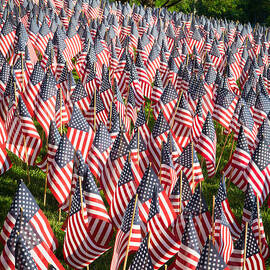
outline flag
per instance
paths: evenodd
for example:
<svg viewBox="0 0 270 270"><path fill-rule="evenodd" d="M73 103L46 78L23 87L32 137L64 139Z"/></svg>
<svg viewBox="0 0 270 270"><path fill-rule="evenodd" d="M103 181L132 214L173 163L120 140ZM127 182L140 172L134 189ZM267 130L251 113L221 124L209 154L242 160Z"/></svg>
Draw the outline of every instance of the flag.
<svg viewBox="0 0 270 270"><path fill-rule="evenodd" d="M209 177L213 177L215 173L215 162L216 156L215 158L216 152L216 136L214 124L212 120L212 117L209 111L208 113L202 129L201 135L196 146L197 150L197 152L203 156L205 158L206 162L206 166L208 174Z"/></svg>
<svg viewBox="0 0 270 270"><path fill-rule="evenodd" d="M137 201L135 195L129 202L124 214L122 221L121 226L116 235L113 253L113 257L112 257L110 269L113 270L119 269L122 262L126 255L128 243L129 243L128 255L138 250L142 239L142 234L140 225L140 221ZM133 219L133 224L132 222Z"/></svg>
<svg viewBox="0 0 270 270"><path fill-rule="evenodd" d="M172 270L179 270L183 269L188 270L195 270L200 258L200 251L198 243L198 238L196 230L191 216L188 216L187 219L185 226L185 229L181 240L181 244L179 250L177 254L174 262L170 265L169 269Z"/></svg>
<svg viewBox="0 0 270 270"><path fill-rule="evenodd" d="M197 144L202 131L204 121L203 110L203 100L200 98L197 103L195 111L192 125L190 134L191 138L192 141L196 144Z"/></svg>
<svg viewBox="0 0 270 270"><path fill-rule="evenodd" d="M3 228L1 232L0 239L3 244L7 243L7 242L16 223L16 221L20 216L20 208L23 208L23 211L26 223L28 223L37 233L47 247L52 250L56 249L58 245L55 237L47 219L37 204L33 196L28 189L25 184L21 181L19 181L17 190L12 204L6 218L4 222Z"/></svg>
<svg viewBox="0 0 270 270"><path fill-rule="evenodd" d="M74 149L72 143L70 142L65 134L63 134L61 139L53 161L49 169L47 178L48 180L48 186L58 202L61 205L65 203L68 197L71 190L71 184L73 167L74 159Z"/></svg>
<svg viewBox="0 0 270 270"><path fill-rule="evenodd" d="M247 234L246 240L245 237L245 227L242 231L240 237L235 243L233 252L228 263L228 265L232 270L237 269L242 269L244 264L244 257L245 241L246 243L246 255L245 268L246 270L259 269L266 269L265 264L257 244L256 240L252 231L250 227L250 225L248 225L246 229L247 229L246 236Z"/></svg>
<svg viewBox="0 0 270 270"><path fill-rule="evenodd" d="M150 253L149 252L148 243L150 235L148 233L143 240L135 256L130 265L129 270L150 270L154 269L151 259Z"/></svg>
<svg viewBox="0 0 270 270"><path fill-rule="evenodd" d="M37 96L37 101L35 105L35 114L34 112L35 117L43 129L45 133L46 137L48 137L50 122L50 121L55 119L55 115L56 96L57 92L56 81L54 76L51 71L52 70L48 70L41 84L39 93Z"/></svg>
<svg viewBox="0 0 270 270"><path fill-rule="evenodd" d="M104 167L109 156L109 155L113 142L109 133L107 129L102 122L101 122L97 129L92 145L88 153L87 159L87 163L90 169L92 174L99 180Z"/></svg>
<svg viewBox="0 0 270 270"><path fill-rule="evenodd" d="M235 184L238 188L244 191L246 190L247 182L243 176L244 172L246 169L251 159L251 155L248 146L244 131L242 126L241 125L239 132L236 146L235 150L232 155L231 159L228 162L223 170L224 172L224 176L230 179L231 182Z"/></svg>
<svg viewBox="0 0 270 270"><path fill-rule="evenodd" d="M76 151L80 150L83 156L84 160L86 160L89 151L91 147L92 143L94 139L94 132L90 125L87 122L79 108L75 105L74 104L73 109L73 110L70 121L68 124L67 137L68 139L71 143Z"/></svg>
<svg viewBox="0 0 270 270"><path fill-rule="evenodd" d="M109 249L108 248L99 244L92 239L89 233L90 227L88 227L87 216L86 218L87 213L86 211L84 199L80 185L78 180L76 187L72 200L66 233L65 235L63 248L64 258L68 265L76 269L82 269L91 263Z"/></svg>
<svg viewBox="0 0 270 270"><path fill-rule="evenodd" d="M268 195L270 190L270 151L269 146L266 140L262 139L259 143L253 154L251 159L245 171L243 176L246 181L251 185L254 190L254 193L259 196L260 204L261 206L262 204Z"/></svg>

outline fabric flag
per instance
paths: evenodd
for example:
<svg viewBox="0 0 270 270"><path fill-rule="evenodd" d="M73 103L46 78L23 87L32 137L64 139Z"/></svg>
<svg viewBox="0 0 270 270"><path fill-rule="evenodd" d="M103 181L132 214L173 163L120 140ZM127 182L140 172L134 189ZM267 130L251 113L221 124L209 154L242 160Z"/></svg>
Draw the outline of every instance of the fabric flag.
<svg viewBox="0 0 270 270"><path fill-rule="evenodd" d="M14 220L15 222L14 226L5 245L2 253L0 259L0 267L4 269L47 269L50 264L54 266L56 270L57 269L64 269L44 240L28 218L29 210L32 211L32 205L28 208L20 208L17 219Z"/></svg>
<svg viewBox="0 0 270 270"><path fill-rule="evenodd" d="M150 98L153 103L154 106L160 99L164 90L163 88L163 84L161 80L160 73L160 72L157 68L153 83L153 89L151 93L151 97Z"/></svg>
<svg viewBox="0 0 270 270"><path fill-rule="evenodd" d="M85 206L84 196L82 195L81 184L78 180L72 199L69 218L65 236L64 241L63 251L65 260L72 268L78 269L82 269L91 263L100 256L106 251L108 250L108 247L103 246L96 242L91 237L89 233L90 228L87 221L87 214Z"/></svg>
<svg viewBox="0 0 270 270"><path fill-rule="evenodd" d="M189 183L190 187L192 187L192 189L195 189L196 185L200 182L204 180L204 179L201 167L194 146L192 150L192 145L190 142L183 150L183 151L179 157L175 162L176 169L178 177L179 177L182 169ZM193 165L192 162L192 151L193 153Z"/></svg>
<svg viewBox="0 0 270 270"><path fill-rule="evenodd" d="M255 194L259 196L260 204L261 206L264 201L269 193L270 189L270 151L269 146L266 140L263 138L259 143L253 154L251 159L245 171L243 176L246 181L251 185L254 190Z"/></svg>
<svg viewBox="0 0 270 270"><path fill-rule="evenodd" d="M50 69L48 71L45 76L40 87L40 91L38 95L37 96L37 101L35 107L35 117L44 130L46 137L48 137L49 131L50 121L55 119L55 109L56 101L57 89L56 85L57 83L55 78Z"/></svg>
<svg viewBox="0 0 270 270"><path fill-rule="evenodd" d="M86 161L91 171L91 172L95 177L95 178L99 180L104 167L109 156L109 155L113 142L109 133L107 129L103 123L101 122L97 129L90 151L88 152L87 161Z"/></svg>
<svg viewBox="0 0 270 270"><path fill-rule="evenodd" d="M211 231L211 216L208 210L208 208L203 195L202 192L199 187L197 187L191 198L186 206L183 211L183 215L184 217L191 216L193 220L198 237L199 242L198 243L201 250L203 246L204 246L206 242Z"/></svg>
<svg viewBox="0 0 270 270"><path fill-rule="evenodd" d="M203 100L200 98L197 103L194 115L191 131L190 133L191 139L196 145L198 141L201 134L204 122L203 109Z"/></svg>
<svg viewBox="0 0 270 270"><path fill-rule="evenodd" d="M206 166L208 174L209 177L213 177L215 173L216 151L216 136L214 124L210 112L208 112L206 119L204 123L201 135L196 146L197 150L197 152L203 156L205 158L206 162Z"/></svg>
<svg viewBox="0 0 270 270"><path fill-rule="evenodd" d="M61 205L65 203L68 197L71 190L71 184L73 167L74 159L74 150L73 146L64 133L61 139L53 161L49 169L47 179L48 177L48 186L58 202Z"/></svg>
<svg viewBox="0 0 270 270"><path fill-rule="evenodd" d="M231 182L235 184L238 188L244 191L246 190L247 182L243 176L244 173L251 159L251 155L248 146L243 127L240 127L239 133L238 135L237 144L234 152L233 153L231 158L223 170L224 172L224 176L230 179Z"/></svg>
<svg viewBox="0 0 270 270"><path fill-rule="evenodd" d="M123 217L120 229L118 230L116 235L113 253L113 257L112 257L110 269L113 270L119 269L120 266L126 255L128 243L129 243L128 255L138 250L142 239L142 235L137 201L135 195L128 204Z"/></svg>
<svg viewBox="0 0 270 270"><path fill-rule="evenodd" d="M200 251L198 243L198 238L196 230L191 216L190 215L187 219L184 232L182 238L180 247L175 259L175 261L170 265L169 270L195 270L200 258Z"/></svg>
<svg viewBox="0 0 270 270"><path fill-rule="evenodd" d="M206 243L203 248L200 259L196 268L196 270L202 270L206 268L210 270L228 270L230 269L226 264L214 246L211 239L207 239Z"/></svg>
<svg viewBox="0 0 270 270"><path fill-rule="evenodd" d="M247 228L247 233L245 232L245 228L243 228L240 237L235 243L233 252L228 263L228 266L233 270L239 269L243 269L244 261L244 257L245 241L246 243L246 255L245 268L246 270L261 269L266 269L265 264L259 249L255 238L251 228L250 229L250 225L248 225ZM245 234L247 235L246 240L245 238Z"/></svg>
<svg viewBox="0 0 270 270"><path fill-rule="evenodd" d="M47 168L49 168L53 161L61 139L61 136L54 121L51 121L50 126L49 134L47 144L47 153L43 160L40 163L36 164L43 172L47 173Z"/></svg>
<svg viewBox="0 0 270 270"><path fill-rule="evenodd" d="M152 263L151 258L148 247L148 243L150 235L148 233L143 240L135 256L130 265L129 270L153 270L154 268Z"/></svg>
<svg viewBox="0 0 270 270"><path fill-rule="evenodd" d="M0 41L1 43L0 50L2 54L5 58L7 58L11 57L13 50L14 47L15 31L13 28L12 19L13 21L12 16L8 16L2 28L0 36Z"/></svg>
<svg viewBox="0 0 270 270"><path fill-rule="evenodd" d="M80 150L82 154L85 161L86 161L87 156L92 145L92 143L94 139L94 132L90 125L87 122L82 113L78 107L74 105L73 110L70 121L68 124L68 128L66 136L73 146L76 151Z"/></svg>
<svg viewBox="0 0 270 270"><path fill-rule="evenodd" d="M26 219L26 223L30 224L36 231L39 236L49 249L54 250L56 249L58 245L55 237L47 219L37 204L33 196L28 189L25 184L20 180L18 186L14 199L7 216L4 222L3 228L1 232L0 239L3 244L7 243L9 237L15 225L16 221L20 215L20 208L23 208L23 212Z"/></svg>

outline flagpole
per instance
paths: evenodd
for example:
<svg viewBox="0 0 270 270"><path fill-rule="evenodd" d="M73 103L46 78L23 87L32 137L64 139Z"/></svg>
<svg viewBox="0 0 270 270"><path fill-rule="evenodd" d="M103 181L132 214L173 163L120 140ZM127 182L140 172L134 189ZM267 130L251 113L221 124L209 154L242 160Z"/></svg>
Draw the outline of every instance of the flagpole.
<svg viewBox="0 0 270 270"><path fill-rule="evenodd" d="M248 226L248 222L246 222L245 227L245 235L244 250L244 257L243 266L242 270L245 270L246 256L247 242L247 234Z"/></svg>
<svg viewBox="0 0 270 270"><path fill-rule="evenodd" d="M221 152L218 162L216 168L216 173L217 173L220 162L223 155L223 153L225 149L226 144L229 136L231 133L228 133L225 139L225 141L222 149Z"/></svg>
<svg viewBox="0 0 270 270"><path fill-rule="evenodd" d="M259 245L260 253L262 253L261 240L261 232L260 217L260 211L259 202L259 198L258 194L256 195L257 201L257 211L258 225L259 241Z"/></svg>
<svg viewBox="0 0 270 270"><path fill-rule="evenodd" d="M140 138L139 127L137 129L137 134L138 132L137 137L138 135L137 140L137 163L139 166L139 142Z"/></svg>
<svg viewBox="0 0 270 270"><path fill-rule="evenodd" d="M23 55L21 55L21 62L22 76L22 92L23 94L25 89L24 88L24 75L23 60Z"/></svg>
<svg viewBox="0 0 270 270"><path fill-rule="evenodd" d="M136 194L134 206L132 217L130 230L129 234L128 243L126 251L124 264L123 269L124 270L126 269L127 262L128 256L128 254L130 243L132 232L133 224L135 216L137 202L138 198L138 194Z"/></svg>
<svg viewBox="0 0 270 270"><path fill-rule="evenodd" d="M59 89L60 93L60 130L61 136L63 134L62 121L62 91L63 90Z"/></svg>
<svg viewBox="0 0 270 270"><path fill-rule="evenodd" d="M215 196L213 196L212 212L212 240L214 245L215 239L215 227L214 225L215 221L214 217L215 209Z"/></svg>
<svg viewBox="0 0 270 270"><path fill-rule="evenodd" d="M161 176L161 169L162 155L162 151L164 142L162 142L161 149L160 163L159 174L160 185L161 183L162 185L162 182L161 179L162 181Z"/></svg>
<svg viewBox="0 0 270 270"><path fill-rule="evenodd" d="M150 246L151 235L151 231L149 231L149 232L148 240L147 245L148 250Z"/></svg>
<svg viewBox="0 0 270 270"><path fill-rule="evenodd" d="M194 176L194 145L192 141L192 192L193 194L195 189Z"/></svg>
<svg viewBox="0 0 270 270"><path fill-rule="evenodd" d="M112 100L110 104L110 108L109 121L109 131L111 129L112 119L112 105L113 101Z"/></svg>
<svg viewBox="0 0 270 270"><path fill-rule="evenodd" d="M230 153L229 160L231 159L232 154L234 145L234 141L233 136L231 137L233 140L232 145ZM229 177L229 181L227 189L229 188L231 182L232 170L231 171Z"/></svg>
<svg viewBox="0 0 270 270"><path fill-rule="evenodd" d="M150 106L148 111L147 122L147 126L149 121L150 115L152 104L153 103L151 99Z"/></svg>
<svg viewBox="0 0 270 270"><path fill-rule="evenodd" d="M30 175L28 161L28 157L26 143L26 139L24 134L24 143L25 157L26 161L27 171L28 182L30 185Z"/></svg>
<svg viewBox="0 0 270 270"><path fill-rule="evenodd" d="M181 214L182 208L182 178L183 172L181 169L180 176L180 185L179 200L179 214Z"/></svg>
<svg viewBox="0 0 270 270"><path fill-rule="evenodd" d="M96 88L95 86L94 93L94 132L96 132Z"/></svg>
<svg viewBox="0 0 270 270"><path fill-rule="evenodd" d="M44 193L44 206L46 206L46 199L47 185L48 177L47 179L48 175L48 157L47 157L46 172L45 184ZM48 137L47 139L47 153L48 151Z"/></svg>

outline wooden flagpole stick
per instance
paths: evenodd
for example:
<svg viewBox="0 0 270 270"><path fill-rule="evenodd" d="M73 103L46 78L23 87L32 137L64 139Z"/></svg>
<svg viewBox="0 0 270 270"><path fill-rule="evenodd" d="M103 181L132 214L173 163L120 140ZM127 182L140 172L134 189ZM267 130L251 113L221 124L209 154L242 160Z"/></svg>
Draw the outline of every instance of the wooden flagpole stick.
<svg viewBox="0 0 270 270"><path fill-rule="evenodd" d="M167 270L167 264L165 264L164 269Z"/></svg>
<svg viewBox="0 0 270 270"><path fill-rule="evenodd" d="M139 145L140 138L139 127L137 129L137 137L138 135L137 140L137 163L139 166L139 147L140 143Z"/></svg>
<svg viewBox="0 0 270 270"><path fill-rule="evenodd" d="M149 235L148 240L147 247L149 250L151 238L151 231L149 231Z"/></svg>
<svg viewBox="0 0 270 270"><path fill-rule="evenodd" d="M130 87L128 87L127 98L126 99L125 106L126 110L125 111L125 118L124 123L128 122L127 121L127 114L128 110L127 107L129 95L130 89Z"/></svg>
<svg viewBox="0 0 270 270"><path fill-rule="evenodd" d="M47 160L46 171L45 185L44 192L44 206L46 206L46 199L47 185L48 177L47 179L48 171L48 162Z"/></svg>
<svg viewBox="0 0 270 270"><path fill-rule="evenodd" d="M20 223L19 230L18 234L20 234L22 227L23 211L23 209L24 208L20 207Z"/></svg>
<svg viewBox="0 0 270 270"><path fill-rule="evenodd" d="M226 144L229 136L231 134L229 133L228 133L225 139L225 141L222 149L221 152L218 162L216 168L216 174L218 170L218 169L222 156L225 149Z"/></svg>
<svg viewBox="0 0 270 270"><path fill-rule="evenodd" d="M94 132L96 132L96 87L94 90Z"/></svg>
<svg viewBox="0 0 270 270"><path fill-rule="evenodd" d="M132 217L130 230L129 234L128 243L126 251L124 263L123 270L125 270L127 265L128 254L129 248L132 232L133 224L135 216L137 202L138 198L138 194L136 194L134 206Z"/></svg>
<svg viewBox="0 0 270 270"><path fill-rule="evenodd" d="M260 217L260 211L259 202L259 198L258 194L256 195L257 201L257 211L258 225L259 241L259 245L260 253L262 253L261 240L261 232Z"/></svg>
<svg viewBox="0 0 270 270"><path fill-rule="evenodd" d="M26 139L24 134L24 143L25 157L27 169L27 174L28 182L30 185L31 180L30 182L30 174L28 162L28 156L27 152Z"/></svg>
<svg viewBox="0 0 270 270"><path fill-rule="evenodd" d="M63 134L62 119L62 91L63 90L59 89L60 93L60 128L61 136Z"/></svg>
<svg viewBox="0 0 270 270"><path fill-rule="evenodd" d="M58 211L59 215L58 216L58 222L62 221L61 220L61 208L59 208Z"/></svg>
<svg viewBox="0 0 270 270"><path fill-rule="evenodd" d="M158 176L160 181L160 185L162 183L161 170L162 155L162 153L161 151L160 162L159 175ZM164 141L163 143L162 141L161 150L163 147Z"/></svg>
<svg viewBox="0 0 270 270"><path fill-rule="evenodd" d="M230 160L232 155L234 144L234 140L232 135L232 140L233 140L231 149L229 159ZM227 189L229 188L231 182L232 170L231 171L229 176L229 180L228 184Z"/></svg>
<svg viewBox="0 0 270 270"><path fill-rule="evenodd" d="M181 214L182 208L182 178L183 172L181 169L180 176L180 185L179 200L179 214Z"/></svg>
<svg viewBox="0 0 270 270"><path fill-rule="evenodd" d="M192 192L193 194L195 189L194 176L194 145L192 141Z"/></svg>
<svg viewBox="0 0 270 270"><path fill-rule="evenodd" d="M23 55L21 55L21 62L22 76L22 93L23 93L25 89L24 88L24 75L23 60Z"/></svg>
<svg viewBox="0 0 270 270"><path fill-rule="evenodd" d="M112 100L110 104L110 108L109 121L109 131L111 129L112 119L112 102L113 104Z"/></svg>
<svg viewBox="0 0 270 270"><path fill-rule="evenodd" d="M148 125L150 117L150 114L152 105L152 101L151 99L150 106L148 111L147 120L147 125Z"/></svg>
<svg viewBox="0 0 270 270"><path fill-rule="evenodd" d="M212 208L213 206L212 211L212 239L214 245L215 239L215 220L214 216L215 210L215 196L213 196L213 201Z"/></svg>
<svg viewBox="0 0 270 270"><path fill-rule="evenodd" d="M245 240L244 245L244 257L243 266L242 270L245 270L246 256L247 242L247 234L248 226L248 222L246 222L245 227L245 238L244 242Z"/></svg>

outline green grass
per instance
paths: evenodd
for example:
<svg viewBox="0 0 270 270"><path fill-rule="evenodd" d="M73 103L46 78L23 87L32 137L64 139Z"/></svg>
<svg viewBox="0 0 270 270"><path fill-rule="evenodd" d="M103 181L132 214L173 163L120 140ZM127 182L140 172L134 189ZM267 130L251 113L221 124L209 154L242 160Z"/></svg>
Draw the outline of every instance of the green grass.
<svg viewBox="0 0 270 270"><path fill-rule="evenodd" d="M64 262L62 250L63 247L64 233L61 229L61 226L67 214L63 213L61 222L58 222L58 213L57 202L49 190L47 193L47 202L46 207L43 206L43 202L45 178L45 173L41 172L37 167L30 167L30 171L31 183L27 185L35 198L38 204L48 219L53 230L59 242L59 247L56 252L56 255L66 269L70 269ZM2 228L5 218L8 212L17 188L17 180L22 178L27 184L27 176L26 165L13 154L9 153L13 164L13 167L0 178L0 227ZM202 184L203 193L209 207L209 210L212 211L212 199L218 189L221 175L220 172L229 159L232 143L228 139L222 158L217 175L211 179L208 178L204 162L203 169L205 180ZM244 198L244 194L238 188L231 184L227 190L229 202L233 212L240 223L241 221ZM113 250L113 239L111 245L112 248L97 260L91 264L90 269L95 269L99 270L109 269ZM267 206L265 203L261 209L261 213L264 225L266 235L268 242L270 237L270 217ZM222 134L222 129L220 125L216 124L216 128L218 141L217 146L217 161L220 154L226 136ZM147 100L145 109L147 117L150 106L150 102ZM150 117L149 124L150 128L152 129L154 122L153 117ZM44 146L40 154L39 161L45 154L45 147ZM267 269L270 269L270 260L267 261ZM37 125L39 133L42 134L42 130ZM0 246L0 251L2 251L3 246ZM129 259L130 262L133 255Z"/></svg>

